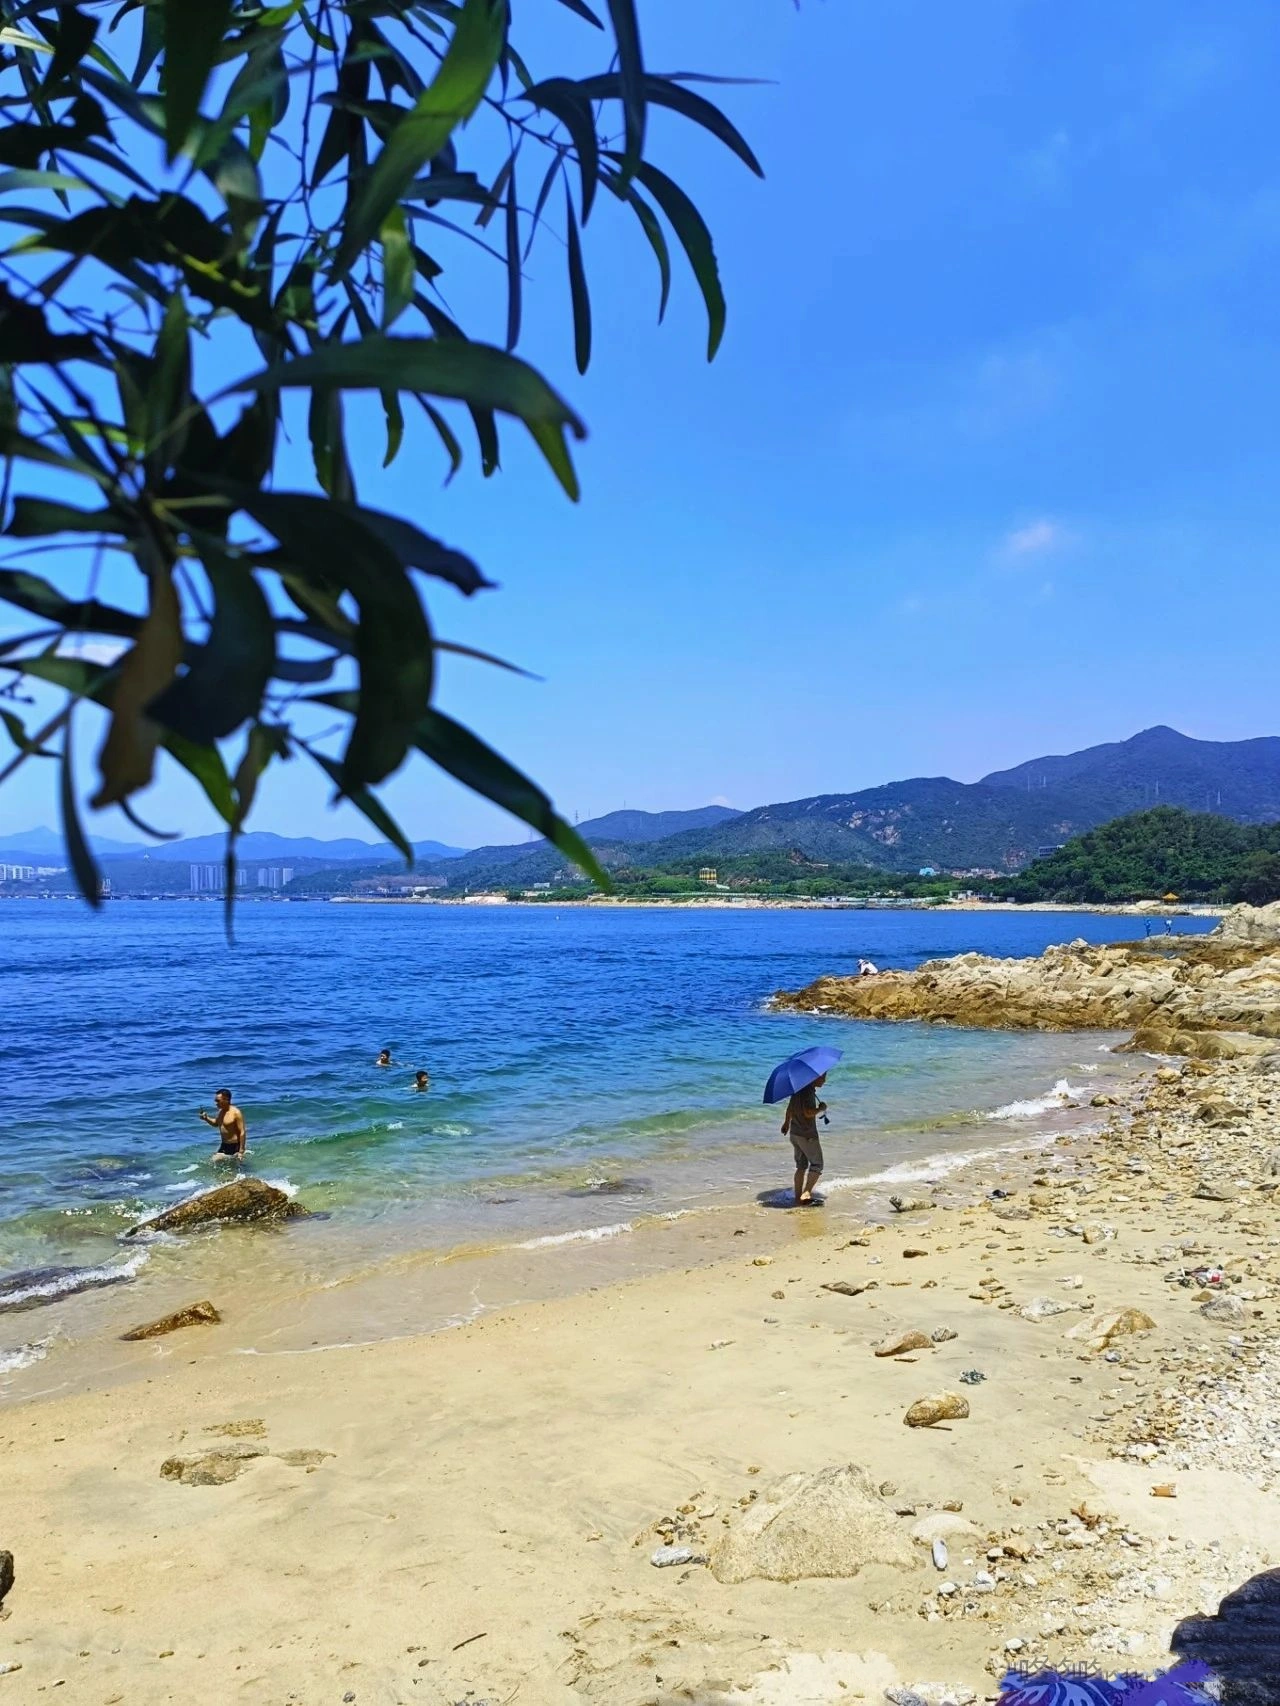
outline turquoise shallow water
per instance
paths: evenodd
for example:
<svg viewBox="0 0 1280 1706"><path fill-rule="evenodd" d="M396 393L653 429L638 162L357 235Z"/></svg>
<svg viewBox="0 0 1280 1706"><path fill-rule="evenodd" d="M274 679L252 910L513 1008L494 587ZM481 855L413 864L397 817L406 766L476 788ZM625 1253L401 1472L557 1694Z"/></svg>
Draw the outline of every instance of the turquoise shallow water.
<svg viewBox="0 0 1280 1706"><path fill-rule="evenodd" d="M8 1022L0 1039L0 1274L42 1265L90 1265L119 1259L118 1235L137 1217L221 1176L208 1162L213 1137L195 1116L224 1082L248 1115L253 1167L332 1215L333 1236L400 1248L603 1225L633 1207L672 1208L759 1184L788 1169L775 1111L759 1106L760 1086L775 1060L819 1038L846 1050L829 1090L828 1176L865 1174L935 1150L960 1149L1032 1128L1055 1081L1086 1082L1104 1059L1095 1040L868 1025L764 1013L770 992L855 967L859 955L891 968L965 950L1024 955L1076 935L1099 941L1133 934L1133 920L1091 915L346 906L248 903L238 913L238 946L226 947L217 905L120 902L95 917L67 902L0 906L0 989ZM416 1065L432 1071L428 1096L409 1088ZM387 1072L372 1064L384 1044L399 1064ZM989 1116L1012 1103L1026 1106L999 1122Z"/></svg>

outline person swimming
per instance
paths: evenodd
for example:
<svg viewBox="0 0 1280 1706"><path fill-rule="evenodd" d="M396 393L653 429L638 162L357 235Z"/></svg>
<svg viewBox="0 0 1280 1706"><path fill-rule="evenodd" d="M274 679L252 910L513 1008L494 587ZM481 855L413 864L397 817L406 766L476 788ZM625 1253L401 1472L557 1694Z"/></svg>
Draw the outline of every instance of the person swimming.
<svg viewBox="0 0 1280 1706"><path fill-rule="evenodd" d="M389 1067L393 1064L391 1052L390 1048L383 1048L380 1052L374 1064L379 1067Z"/></svg>
<svg viewBox="0 0 1280 1706"><path fill-rule="evenodd" d="M430 1078L429 1073L425 1070L420 1069L415 1072L413 1088L419 1092L424 1092L430 1089Z"/></svg>
<svg viewBox="0 0 1280 1706"><path fill-rule="evenodd" d="M233 1104L230 1089L222 1088L215 1092L216 1115L211 1116L202 1108L198 1110L201 1120L219 1132L220 1145L211 1158L215 1161L227 1159L242 1160L247 1152L247 1129L242 1111Z"/></svg>

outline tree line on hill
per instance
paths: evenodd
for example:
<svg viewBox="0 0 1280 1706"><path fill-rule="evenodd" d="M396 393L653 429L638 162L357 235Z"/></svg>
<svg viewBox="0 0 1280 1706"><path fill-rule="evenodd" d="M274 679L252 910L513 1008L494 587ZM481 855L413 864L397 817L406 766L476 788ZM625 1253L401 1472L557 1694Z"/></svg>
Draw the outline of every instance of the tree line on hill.
<svg viewBox="0 0 1280 1706"><path fill-rule="evenodd" d="M1217 815L1162 807L1119 818L1076 838L1015 876L998 880L993 889L1004 898L1020 902L1047 901L1114 903L1160 898L1171 893L1185 901L1264 904L1280 899L1280 823L1242 824Z"/></svg>

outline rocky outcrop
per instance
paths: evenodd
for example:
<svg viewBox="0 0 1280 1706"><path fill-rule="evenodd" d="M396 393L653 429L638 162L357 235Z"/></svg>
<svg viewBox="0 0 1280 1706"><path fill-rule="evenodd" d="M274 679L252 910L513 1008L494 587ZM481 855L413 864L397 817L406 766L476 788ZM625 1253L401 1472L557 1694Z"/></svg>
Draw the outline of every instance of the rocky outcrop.
<svg viewBox="0 0 1280 1706"><path fill-rule="evenodd" d="M306 1211L292 1201L285 1192L257 1178L247 1176L184 1201L131 1228L126 1236L133 1236L142 1232L181 1232L216 1223L244 1223L293 1218L306 1215Z"/></svg>
<svg viewBox="0 0 1280 1706"><path fill-rule="evenodd" d="M0 1603L1 1605L14 1584L15 1576L14 1558L12 1552L0 1549Z"/></svg>
<svg viewBox="0 0 1280 1706"><path fill-rule="evenodd" d="M1280 1040L1280 906L1236 908L1208 936L1166 937L1093 947L1080 940L1048 949L1036 959L1001 959L970 953L928 962L910 972L887 972L865 977L823 977L799 992L776 995L775 1007L866 1019L921 1020L982 1028L1061 1030L1084 1028L1132 1030L1132 1048L1212 1059L1270 1052Z"/></svg>
<svg viewBox="0 0 1280 1706"><path fill-rule="evenodd" d="M187 1306L153 1321L136 1327L120 1335L123 1341L145 1340L165 1335L171 1332L199 1324L216 1324L221 1322L222 1317L212 1302L205 1300Z"/></svg>
<svg viewBox="0 0 1280 1706"><path fill-rule="evenodd" d="M876 1563L911 1569L916 1564L911 1540L895 1523L893 1513L864 1471L853 1464L788 1475L766 1490L725 1533L711 1555L711 1571L721 1583L737 1583L753 1578L789 1582L808 1578L855 1577L866 1563Z"/></svg>

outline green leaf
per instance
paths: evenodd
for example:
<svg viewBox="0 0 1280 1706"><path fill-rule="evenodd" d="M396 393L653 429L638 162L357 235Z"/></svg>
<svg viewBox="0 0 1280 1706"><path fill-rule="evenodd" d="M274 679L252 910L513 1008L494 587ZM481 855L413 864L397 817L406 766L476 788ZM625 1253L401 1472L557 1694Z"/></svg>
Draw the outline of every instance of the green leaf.
<svg viewBox="0 0 1280 1706"><path fill-rule="evenodd" d="M231 19L232 0L164 0L164 124L167 158L171 164L181 150L198 115L200 103Z"/></svg>
<svg viewBox="0 0 1280 1706"><path fill-rule="evenodd" d="M235 805L225 764L217 748L190 741L171 731L166 731L161 738L161 745L200 785L211 804L226 823L230 824L235 814Z"/></svg>
<svg viewBox="0 0 1280 1706"><path fill-rule="evenodd" d="M106 477L96 467L73 459L38 440L33 439L11 427L0 426L0 457L21 459L54 467L67 472L84 475L102 484L106 484Z"/></svg>
<svg viewBox="0 0 1280 1706"><path fill-rule="evenodd" d="M383 284L382 329L387 332L412 301L415 286L416 272L404 211L397 205L391 211L384 222L380 233L383 259Z"/></svg>
<svg viewBox="0 0 1280 1706"><path fill-rule="evenodd" d="M649 104L663 106L680 114L701 126L723 143L758 176L764 177L763 168L743 136L725 115L714 104L690 90L682 83L652 74L644 77L645 96ZM624 99L622 82L619 74L608 73L580 80L576 86L587 100Z"/></svg>
<svg viewBox="0 0 1280 1706"><path fill-rule="evenodd" d="M244 496L241 506L280 541L294 575L305 580L316 574L324 584L349 590L361 614L354 642L361 683L361 705L343 761L344 787L351 789L381 781L402 763L416 723L429 701L433 677L433 650L430 630L416 590L392 549L365 521L361 512L307 495L252 492Z"/></svg>
<svg viewBox="0 0 1280 1706"><path fill-rule="evenodd" d="M460 443L445 418L425 397L418 395L417 400L438 434L450 460L450 471L445 481L451 480L462 465L463 455Z"/></svg>
<svg viewBox="0 0 1280 1706"><path fill-rule="evenodd" d="M581 420L532 367L509 353L484 344L454 339L411 339L380 336L326 346L245 379L229 389L269 391L289 387L331 384L347 389L406 389L463 401L475 408L494 410L518 417L529 428L569 495L576 499L578 490L565 439L566 430L579 440L586 435Z"/></svg>
<svg viewBox="0 0 1280 1706"><path fill-rule="evenodd" d="M0 600L42 618L69 632L102 634L129 639L135 638L142 619L137 616L95 600L68 600L49 582L24 570L2 568L0 572Z"/></svg>
<svg viewBox="0 0 1280 1706"><path fill-rule="evenodd" d="M25 726L17 715L0 707L0 718L17 748L27 756L54 758L58 756L56 752L37 746L28 735Z"/></svg>
<svg viewBox="0 0 1280 1706"><path fill-rule="evenodd" d="M60 799L64 840L80 894L95 911L102 903L101 876L81 827L74 787L72 752L72 720L69 715L66 727L60 777Z"/></svg>
<svg viewBox="0 0 1280 1706"><path fill-rule="evenodd" d="M111 696L111 720L98 759L101 783L91 802L95 809L118 802L151 783L154 770L154 755L162 730L147 714L147 708L173 679L184 654L180 604L169 567L157 562L148 566L149 606L135 642L119 665L119 676Z"/></svg>
<svg viewBox="0 0 1280 1706"><path fill-rule="evenodd" d="M695 206L682 189L663 173L647 162L640 161L635 168L635 175L652 195L669 221L688 258L706 305L708 316L708 361L714 358L724 333L726 314L726 306L710 231Z"/></svg>
<svg viewBox="0 0 1280 1706"><path fill-rule="evenodd" d="M201 558L214 595L214 610L207 639L186 671L147 706L148 714L168 730L202 746L228 736L248 720L256 718L276 660L275 636L271 613L261 587L248 565L234 559L209 539L201 546Z"/></svg>
<svg viewBox="0 0 1280 1706"><path fill-rule="evenodd" d="M0 193L7 193L12 190L27 190L31 189L88 191L93 188L82 179L61 172L20 168L0 173Z"/></svg>
<svg viewBox="0 0 1280 1706"><path fill-rule="evenodd" d="M289 757L287 733L283 727L255 722L249 731L244 753L233 777L234 805L229 820L233 838L240 833L252 807L260 780L274 757Z"/></svg>
<svg viewBox="0 0 1280 1706"><path fill-rule="evenodd" d="M592 334L591 306L582 255L580 238L571 196L566 179L566 217L568 265L574 324L575 354L579 374L585 374L590 361Z"/></svg>
<svg viewBox="0 0 1280 1706"><path fill-rule="evenodd" d="M658 264L660 280L659 324L663 321L668 304L672 279L670 253L665 234L656 213L636 190L633 184L624 183L619 175L609 171L605 176L607 186L631 207L643 232L653 251Z"/></svg>
<svg viewBox="0 0 1280 1706"><path fill-rule="evenodd" d="M581 18L603 31L604 24L594 11L582 0L560 0L560 4Z"/></svg>
<svg viewBox="0 0 1280 1706"><path fill-rule="evenodd" d="M546 793L468 730L440 712L428 711L418 724L413 739L419 750L463 785L489 799L542 834L605 889L609 882L587 844L567 822L557 815Z"/></svg>
<svg viewBox="0 0 1280 1706"><path fill-rule="evenodd" d="M411 844L397 822L368 788L359 787L352 790L344 783L342 766L328 756L309 746L304 746L309 755L334 783L340 795L356 807L374 827L400 851L406 862L407 868L413 868L414 852Z"/></svg>
<svg viewBox="0 0 1280 1706"><path fill-rule="evenodd" d="M147 472L153 483L159 483L168 467L180 459L190 430L191 364L189 341L190 318L181 291L175 291L168 300L155 347L153 366L145 398L145 439Z"/></svg>
<svg viewBox="0 0 1280 1706"><path fill-rule="evenodd" d="M123 534L131 530L129 524L122 515L108 506L95 511L84 510L69 504L39 498L20 496L14 499L12 517L6 532L15 537L28 538L68 532L99 534L106 533Z"/></svg>
<svg viewBox="0 0 1280 1706"><path fill-rule="evenodd" d="M510 159L507 192L505 222L507 268L508 304L506 346L509 351L514 349L519 340L522 306L521 246L518 202L517 198L516 157L514 152Z"/></svg>
<svg viewBox="0 0 1280 1706"><path fill-rule="evenodd" d="M625 147L621 168L624 181L633 175L642 158L646 125L646 81L634 0L608 0L608 7L616 42L624 113Z"/></svg>
<svg viewBox="0 0 1280 1706"><path fill-rule="evenodd" d="M536 84L522 96L540 109L548 112L562 124L569 135L576 153L582 181L582 218L584 225L589 218L599 176L599 146L596 133L594 112L589 101L581 95L578 84L568 78L553 78Z"/></svg>
<svg viewBox="0 0 1280 1706"><path fill-rule="evenodd" d="M498 0L462 0L449 46L431 83L395 127L348 208L341 245L333 265L332 277L339 280L357 260L421 169L442 150L454 130L471 116L483 97L501 53L507 7Z"/></svg>

